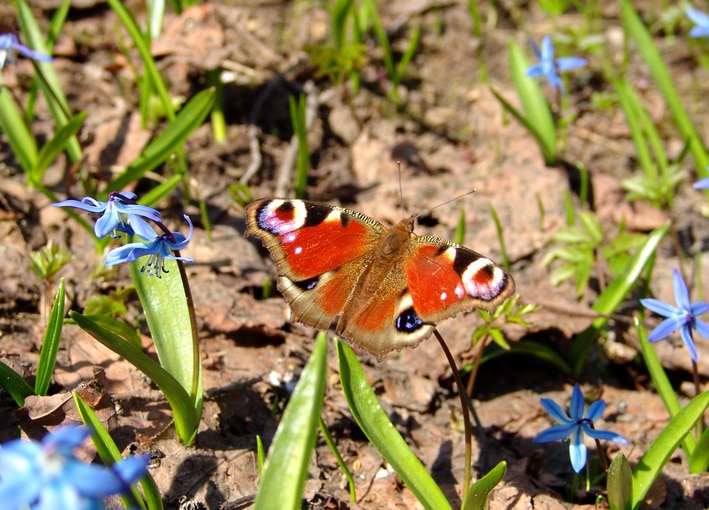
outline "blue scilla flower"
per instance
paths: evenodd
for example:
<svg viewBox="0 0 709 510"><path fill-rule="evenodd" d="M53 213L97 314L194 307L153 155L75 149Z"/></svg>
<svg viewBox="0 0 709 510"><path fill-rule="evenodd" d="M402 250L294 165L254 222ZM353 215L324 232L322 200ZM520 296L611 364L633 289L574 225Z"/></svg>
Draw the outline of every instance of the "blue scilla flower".
<svg viewBox="0 0 709 510"><path fill-rule="evenodd" d="M29 48L19 43L17 36L11 33L0 34L0 70L3 68L6 61L12 62L14 59L14 53L15 51L21 55L36 60L46 62L52 62L54 59L41 52Z"/></svg>
<svg viewBox="0 0 709 510"><path fill-rule="evenodd" d="M154 234L151 241L144 243L140 242L127 244L111 251L106 257L105 265L109 266L131 262L143 256L149 256L148 262L142 267L141 272L147 271L148 275L160 277L163 272L167 272L164 267L164 259L172 259L193 262L191 258L176 256L174 252L182 249L188 245L193 235L193 225L188 215L183 215L189 226L189 234L185 237L182 233L176 232L160 235Z"/></svg>
<svg viewBox="0 0 709 510"><path fill-rule="evenodd" d="M709 188L709 177L698 180L694 185L693 184L694 189L700 190Z"/></svg>
<svg viewBox="0 0 709 510"><path fill-rule="evenodd" d="M566 439L570 437L569 448L570 459L574 471L579 474L585 466L587 458L587 449L584 443L584 434L596 440L607 440L626 445L628 441L618 434L608 431L596 430L593 423L601 417L606 405L605 401L601 400L592 403L584 415L585 404L580 385L575 384L572 394L569 412L570 416L566 414L563 408L550 399L542 398L541 403L550 416L560 424L543 431L535 437L534 443L543 443Z"/></svg>
<svg viewBox="0 0 709 510"><path fill-rule="evenodd" d="M665 338L680 328L680 335L694 362L698 364L698 356L693 337L693 330L697 331L702 337L709 338L709 326L697 317L709 311L709 304L702 302L691 303L687 287L678 270L674 268L673 275L673 286L677 307L671 305L659 300L650 298L641 299L641 304L646 308L666 318L649 334L648 341L654 342Z"/></svg>
<svg viewBox="0 0 709 510"><path fill-rule="evenodd" d="M135 234L146 240L151 240L157 235L146 219L161 224L160 212L150 207L142 205L136 203L137 194L125 191L110 193L107 201L103 202L91 197L85 197L81 201L73 200L67 200L52 204L57 207L72 207L84 210L92 213L101 215L97 220L94 227L94 232L99 239L110 235L117 238L117 232L123 232L130 235Z"/></svg>
<svg viewBox="0 0 709 510"><path fill-rule="evenodd" d="M709 37L709 16L701 11L691 8L687 8L684 13L697 25L690 30L689 35L694 38Z"/></svg>
<svg viewBox="0 0 709 510"><path fill-rule="evenodd" d="M526 76L531 77L545 77L553 88L560 88L563 94L565 92L565 87L558 73L570 70L587 64L587 60L577 57L568 57L554 58L554 50L552 41L549 36L545 36L542 42L541 51L530 37L530 43L539 63L529 67L526 72Z"/></svg>
<svg viewBox="0 0 709 510"><path fill-rule="evenodd" d="M30 508L39 510L62 509L80 510L105 508L102 499L110 495L129 492L131 484L146 475L149 456L131 456L108 467L96 464L86 464L75 457L74 450L82 444L89 434L88 428L77 425L69 425L57 429L43 438L41 442L21 440L11 441L0 446L0 507L9 509Z"/></svg>

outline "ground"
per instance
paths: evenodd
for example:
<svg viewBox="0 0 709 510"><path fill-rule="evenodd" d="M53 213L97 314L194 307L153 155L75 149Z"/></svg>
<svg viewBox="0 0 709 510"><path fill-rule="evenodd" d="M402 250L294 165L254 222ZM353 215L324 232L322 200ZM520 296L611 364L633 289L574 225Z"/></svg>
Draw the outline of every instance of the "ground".
<svg viewBox="0 0 709 510"><path fill-rule="evenodd" d="M398 111L387 97L391 87L374 40L368 49L361 90L353 97L314 74L303 48L326 40L328 12L307 2L240 2L236 5L202 4L179 17L170 13L152 49L172 95L188 97L205 86L205 71L221 66L226 80L224 103L228 130L225 142L217 143L207 122L184 143L190 167L189 194L176 193L163 204L166 220L177 229L184 211L197 223L194 239L184 254L196 260L188 269L197 314L204 367L205 406L196 443L184 448L175 438L169 411L160 392L138 371L77 328L67 324L50 397L30 401L19 415L5 396L0 403L4 423L21 423L28 433L77 418L68 393L78 388L95 398L120 448L155 453L153 473L169 509L200 501L206 508L248 508L257 489L256 435L269 444L288 396L286 387L307 363L315 330L288 321L288 307L281 297L257 299L264 280L273 277L276 269L256 240L244 238L244 210L231 199L227 186L245 181L256 197L291 196L292 140L287 97L309 89L315 115L308 133L312 167L307 190L309 199L344 204L391 226L408 214L423 214L415 232L451 239L462 208L466 221L465 245L499 261L502 255L490 208L497 212L521 302L541 305L529 318L530 328L506 328L509 342L534 340L567 354L574 336L593 321L594 285L578 300L572 284L550 285L550 267L541 264L553 233L565 223L565 194L576 189L568 165L546 166L532 137L499 106L488 85L517 105L507 60L507 41L516 40L531 58L526 33L539 42L546 33L568 33L583 22L580 14L563 15L552 23L536 5L483 5L484 38L475 38L466 2L391 2L379 12L396 52L402 52L415 26L421 27L421 43L399 89L403 107ZM105 271L92 238L38 191L30 188L4 138L0 138L0 222L3 263L0 267L0 359L32 381L44 330L47 297L54 296L29 269L28 255L52 242L75 255L60 274L66 281L69 308L82 311L90 295L113 293L129 284L128 270ZM76 2L57 42L55 66L73 112L89 112L80 139L87 159L79 169L61 158L48 171L44 184L60 197L83 197L79 176L105 180L131 162L160 129L141 127L135 73L137 54L129 45L114 13L103 2ZM567 502L566 487L572 474L565 443L538 445L531 440L552 423L538 402L542 396L567 405L574 379L530 356L509 355L482 364L472 397L480 421L474 432L474 475L481 476L502 459L508 462L507 476L491 497L490 508L595 508L596 494L577 494L575 505ZM568 114L576 117L569 127L563 159L588 167L594 190L591 206L608 232L622 224L644 233L672 217L690 255L708 239L705 197L691 188L692 177L679 186L676 201L669 213L626 200L619 181L639 171L627 124L617 103L601 110L592 103L592 94L611 91L593 62L570 77ZM453 502L459 504L464 458L461 412L450 369L435 339L380 360L361 354L366 374L398 429ZM638 341L629 319L640 304L634 294L588 358L580 384L609 403L600 426L627 437L628 446L605 445L611 457L621 451L634 463L670 419L638 356ZM339 387L337 361L332 347L324 418L356 480L358 503L349 503L346 482L325 442L320 438L303 497L309 508L416 508L418 504L355 425ZM652 493L654 506L704 509L709 503L706 475L689 476L685 456L678 450ZM681 37L656 39L700 132L707 130L700 108L706 76ZM671 158L683 149L664 102L638 55L632 52L627 75L662 133ZM679 340L654 345L684 403L693 394L689 356ZM461 366L471 361L470 331L481 322L475 313L444 321L439 328ZM671 271L679 262L668 240L659 248L651 288L656 297L673 303ZM603 31L612 62L621 63L624 50L617 3L602 1ZM25 58L3 70L4 85L25 98L33 66ZM54 126L42 100L32 129L42 142ZM135 295L128 296L128 321L147 333ZM140 195L171 170L159 169L131 188ZM16 28L13 7L0 5L1 33ZM32 2L45 30L55 2ZM200 218L199 199L204 201L211 225L208 235ZM709 357L709 341L697 338L700 361ZM130 2L131 12L143 18L142 2ZM706 364L699 367L704 388L709 371ZM448 202L475 187L475 194ZM152 353L151 339L145 335L144 348ZM4 426L2 441L14 431Z"/></svg>

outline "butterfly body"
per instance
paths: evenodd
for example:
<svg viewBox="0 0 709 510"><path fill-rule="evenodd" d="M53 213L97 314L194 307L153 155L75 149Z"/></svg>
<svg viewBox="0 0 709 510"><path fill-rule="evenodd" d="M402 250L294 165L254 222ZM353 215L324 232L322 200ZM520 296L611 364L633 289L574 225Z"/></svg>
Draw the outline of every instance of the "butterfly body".
<svg viewBox="0 0 709 510"><path fill-rule="evenodd" d="M432 236L417 236L413 234L414 217L408 218L390 228L359 212L314 202L283 199L261 199L247 206L247 235L259 237L269 251L279 271L278 287L291 306L292 319L320 329L327 329L338 315L335 333L354 345L380 357L391 351L416 345L429 336L437 323L460 312L481 308L491 311L514 291L514 281L506 271L476 252Z"/></svg>

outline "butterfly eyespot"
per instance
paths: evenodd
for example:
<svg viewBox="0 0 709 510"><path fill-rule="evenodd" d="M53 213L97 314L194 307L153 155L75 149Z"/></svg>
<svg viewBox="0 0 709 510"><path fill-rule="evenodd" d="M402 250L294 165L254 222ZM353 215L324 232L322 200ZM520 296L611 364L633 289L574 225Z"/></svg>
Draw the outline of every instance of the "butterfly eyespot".
<svg viewBox="0 0 709 510"><path fill-rule="evenodd" d="M315 277L310 279L298 281L294 281L293 284L300 289L304 291L308 291L313 290L317 285L320 277Z"/></svg>
<svg viewBox="0 0 709 510"><path fill-rule="evenodd" d="M421 328L424 324L413 308L407 308L395 319L395 326L397 330L406 333L411 333Z"/></svg>

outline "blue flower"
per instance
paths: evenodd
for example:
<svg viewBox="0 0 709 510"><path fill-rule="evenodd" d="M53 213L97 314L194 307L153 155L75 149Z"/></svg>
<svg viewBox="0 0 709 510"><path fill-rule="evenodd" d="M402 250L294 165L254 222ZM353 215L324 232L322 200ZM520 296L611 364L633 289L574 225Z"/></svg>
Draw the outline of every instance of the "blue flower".
<svg viewBox="0 0 709 510"><path fill-rule="evenodd" d="M592 403L584 416L585 405L580 385L576 384L573 390L569 409L570 416L566 414L562 407L550 399L542 398L541 403L550 416L560 424L543 431L535 437L534 443L543 443L571 438L569 445L569 451L572 467L576 473L580 473L586 464L587 450L583 440L584 433L593 439L613 441L622 444L627 444L627 440L613 432L596 430L593 423L601 417L606 405L605 401L601 400Z"/></svg>
<svg viewBox="0 0 709 510"><path fill-rule="evenodd" d="M700 190L709 188L709 177L698 180L694 185L693 184L694 189Z"/></svg>
<svg viewBox="0 0 709 510"><path fill-rule="evenodd" d="M545 35L541 47L541 52L532 39L530 37L530 43L539 63L529 67L526 72L526 76L531 77L535 77L544 76L553 88L561 88L563 94L565 91L564 85L558 73L570 70L587 64L585 59L577 57L570 57L554 58L554 50L551 38Z"/></svg>
<svg viewBox="0 0 709 510"><path fill-rule="evenodd" d="M665 338L678 329L685 345L689 351L694 362L698 364L698 357L696 347L694 342L692 330L696 330L702 337L709 338L709 326L696 317L709 311L709 304L702 302L691 303L687 287L678 270L674 268L673 275L673 284L675 297L678 307L673 306L656 299L648 298L639 300L644 307L666 318L652 331L647 341L654 342Z"/></svg>
<svg viewBox="0 0 709 510"><path fill-rule="evenodd" d="M112 237L117 237L117 232L124 232L130 235L135 234L146 240L151 240L157 235L145 218L156 223L161 223L160 212L150 207L136 204L137 195L131 192L119 192L111 192L107 201L103 202L90 197L85 197L81 201L73 200L67 200L53 204L57 207L72 207L101 215L97 220L94 227L94 232L99 239L111 234Z"/></svg>
<svg viewBox="0 0 709 510"><path fill-rule="evenodd" d="M34 509L45 510L61 508L82 510L103 508L102 499L113 494L129 492L131 484L146 475L150 456L131 456L108 467L96 464L86 464L75 457L73 451L81 445L90 432L86 427L75 425L60 427L53 433L47 434L41 442L16 440L3 444L0 448L0 499L3 508L23 508L29 506Z"/></svg>
<svg viewBox="0 0 709 510"><path fill-rule="evenodd" d="M694 38L709 37L709 16L697 9L689 8L684 12L696 25L690 30L689 35Z"/></svg>
<svg viewBox="0 0 709 510"><path fill-rule="evenodd" d="M113 250L106 256L105 265L109 266L131 262L143 256L150 256L148 262L142 267L141 272L147 271L148 275L160 277L163 272L167 272L164 267L164 259L172 259L192 262L193 259L175 255L174 252L182 249L188 245L193 235L193 225L188 215L183 215L189 226L189 233L187 237L178 232L160 235L155 234L150 242L144 243L130 243Z"/></svg>
<svg viewBox="0 0 709 510"><path fill-rule="evenodd" d="M6 60L11 62L14 61L14 50L26 57L45 62L52 62L54 59L41 52L33 50L19 43L17 36L11 33L6 34L0 34L0 71L4 66Z"/></svg>

